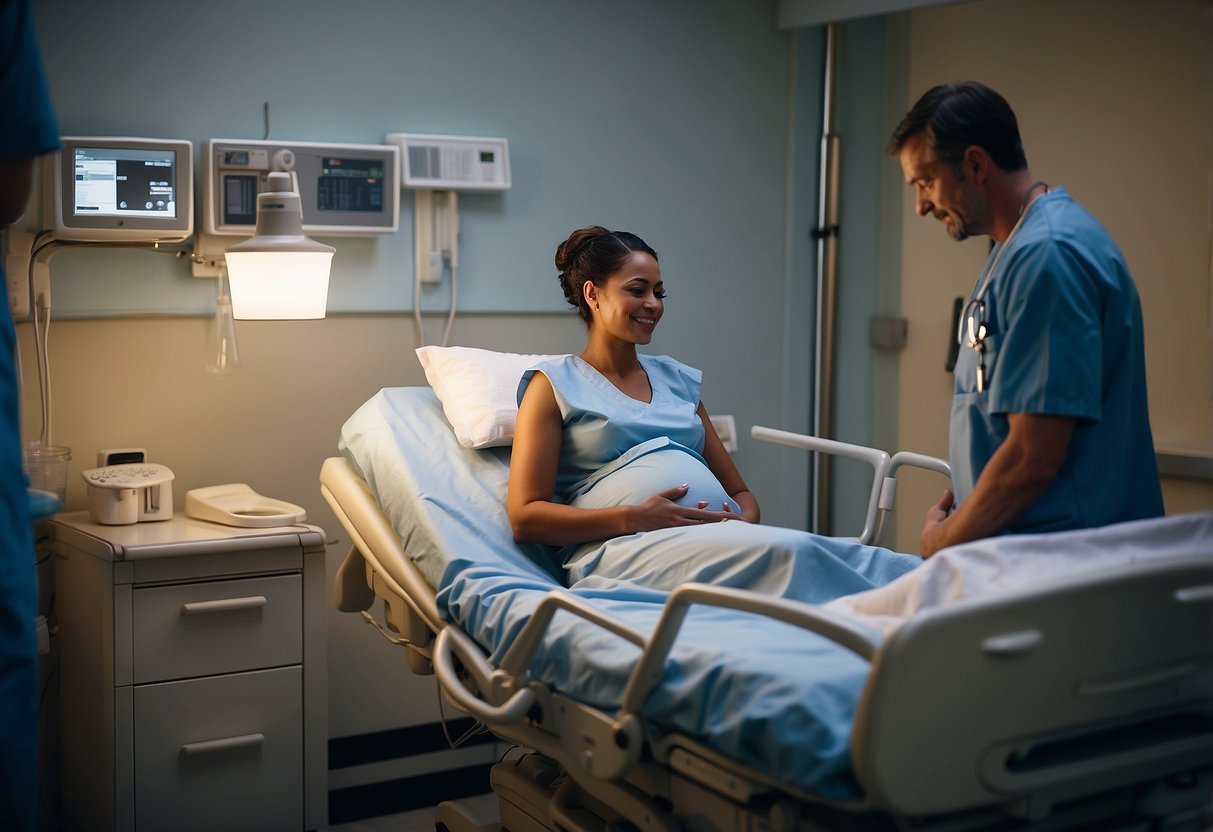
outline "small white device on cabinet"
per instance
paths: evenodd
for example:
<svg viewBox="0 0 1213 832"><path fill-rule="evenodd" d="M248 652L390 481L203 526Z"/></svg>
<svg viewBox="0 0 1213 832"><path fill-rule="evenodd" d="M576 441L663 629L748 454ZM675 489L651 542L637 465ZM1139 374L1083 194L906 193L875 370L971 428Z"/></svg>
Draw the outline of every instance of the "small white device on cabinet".
<svg viewBox="0 0 1213 832"><path fill-rule="evenodd" d="M160 464L139 462L104 466L83 471L82 476L87 486L88 505L93 521L103 525L124 525L147 521L161 521L171 519L173 512L172 483L174 475L168 467Z"/></svg>
<svg viewBox="0 0 1213 832"><path fill-rule="evenodd" d="M306 512L302 507L288 502L260 495L245 483L231 483L189 490L185 496L185 512L188 517L235 527L262 528L300 524L306 522Z"/></svg>

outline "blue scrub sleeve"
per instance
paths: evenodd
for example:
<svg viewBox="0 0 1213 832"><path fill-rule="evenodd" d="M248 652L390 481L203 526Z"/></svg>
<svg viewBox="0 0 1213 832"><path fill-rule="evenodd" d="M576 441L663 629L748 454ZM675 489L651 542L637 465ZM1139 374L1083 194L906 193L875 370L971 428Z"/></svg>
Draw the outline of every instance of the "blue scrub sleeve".
<svg viewBox="0 0 1213 832"><path fill-rule="evenodd" d="M30 3L13 1L0 3L0 99L3 103L3 124L0 128L0 159L11 159L37 155L55 150L60 146L59 131L35 38Z"/></svg>
<svg viewBox="0 0 1213 832"><path fill-rule="evenodd" d="M998 289L1003 304L1002 331L993 335L996 363L992 366L989 393L989 412L998 414L1019 413L1063 416L1094 420L1100 419L1102 359L1099 292L1074 253L1064 244L1053 242L1026 246L1008 255L1006 278Z"/></svg>
<svg viewBox="0 0 1213 832"><path fill-rule="evenodd" d="M14 363L14 326L7 310L0 310L0 828L32 832L36 828L38 707L37 690L38 661L34 631L37 591L26 481L22 470L18 392ZM58 128L35 40L29 0L0 0L0 160L30 157L54 150L59 146ZM4 281L3 267L0 263L0 284Z"/></svg>

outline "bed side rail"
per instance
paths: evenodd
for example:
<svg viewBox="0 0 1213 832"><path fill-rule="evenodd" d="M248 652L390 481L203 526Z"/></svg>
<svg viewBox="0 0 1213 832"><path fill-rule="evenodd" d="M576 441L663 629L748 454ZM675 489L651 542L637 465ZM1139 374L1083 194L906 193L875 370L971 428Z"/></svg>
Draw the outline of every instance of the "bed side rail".
<svg viewBox="0 0 1213 832"><path fill-rule="evenodd" d="M569 594L555 589L543 598L496 669L488 662L483 651L470 637L453 627L444 628L439 634L434 651L434 671L444 692L461 710L499 732L561 759L569 766L596 778L613 779L623 776L637 764L644 744L642 727L637 716L614 716L551 692L547 686L529 679L529 664L555 614L560 611L580 617L637 646L643 648L645 636ZM470 682L465 686L456 665L456 658Z"/></svg>
<svg viewBox="0 0 1213 832"><path fill-rule="evenodd" d="M491 666L480 648L468 636L449 627L440 632L434 651L435 672L443 689L460 709L491 727L510 728L518 737L522 720L546 710L547 727L559 735L564 758L592 776L610 779L624 775L637 764L644 743L640 711L646 698L662 678L664 668L690 607L697 604L734 609L767 616L821 634L870 661L880 645L871 632L854 622L820 608L740 590L687 583L670 593L657 626L649 638L566 592L552 591L540 603L496 669ZM556 612L573 614L610 632L641 649L641 655L625 687L623 703L617 717L586 707L547 708L542 686L530 682L528 669ZM456 657L470 677L471 689L463 684L455 665ZM550 699L563 701L558 693ZM553 742L549 736L540 741Z"/></svg>
<svg viewBox="0 0 1213 832"><path fill-rule="evenodd" d="M883 482L890 460L889 454L880 450L824 438L755 425L751 429L751 436L756 439L795 448L828 454L867 463L873 468L873 483L870 493L863 528L856 540L867 545L877 539L880 487Z"/></svg>
<svg viewBox="0 0 1213 832"><path fill-rule="evenodd" d="M479 645L457 628L448 627L439 632L435 645L434 660L435 675L446 694L461 710L490 727L507 726L523 721L537 702L536 691L524 685L515 686L502 701L497 704L477 696L475 690L487 695L493 690L492 678L495 672L486 659ZM471 687L465 685L455 664L457 658L462 668L471 678Z"/></svg>
<svg viewBox="0 0 1213 832"><path fill-rule="evenodd" d="M1057 803L1105 790L1147 782L1213 762L1213 558L1209 542L1193 542L1204 551L1187 558L1140 563L1091 577L1065 579L1046 588L957 603L916 616L891 636L876 658L857 713L851 754L862 786L881 807L913 815L994 803L1017 806L1021 814L1041 816ZM923 756L929 748L948 748L949 754Z"/></svg>
<svg viewBox="0 0 1213 832"><path fill-rule="evenodd" d="M573 781L606 800L641 832L676 832L679 828L669 813L650 796L620 778L635 766L644 744L638 723L629 730L620 729L608 714L549 692L541 683L510 684L488 663L480 646L455 626L443 628L435 642L434 670L442 691L459 708L506 738L560 761ZM546 807L560 828L574 830L602 828L596 824L588 827L576 821L577 814L565 789ZM553 600L552 604L575 614L586 610L578 601L568 605ZM476 692L501 700L496 704L478 696ZM469 680L465 686L460 668ZM553 599L560 593L553 592L546 598ZM549 622L555 610L545 616Z"/></svg>
<svg viewBox="0 0 1213 832"><path fill-rule="evenodd" d="M752 426L751 435L759 440L855 460L868 464L873 468L873 476L863 528L856 540L865 544L875 544L880 540L887 519L895 504L898 470L903 467L916 467L940 473L950 481L951 473L948 462L940 458L902 450L891 456L880 450L835 440L760 426Z"/></svg>
<svg viewBox="0 0 1213 832"><path fill-rule="evenodd" d="M664 607L661 617L626 687L621 710L623 714L638 714L649 694L662 678L666 662L691 606L698 604L737 610L765 616L808 630L828 638L870 662L879 648L879 642L871 631L850 620L819 607L733 588L690 583L674 589Z"/></svg>

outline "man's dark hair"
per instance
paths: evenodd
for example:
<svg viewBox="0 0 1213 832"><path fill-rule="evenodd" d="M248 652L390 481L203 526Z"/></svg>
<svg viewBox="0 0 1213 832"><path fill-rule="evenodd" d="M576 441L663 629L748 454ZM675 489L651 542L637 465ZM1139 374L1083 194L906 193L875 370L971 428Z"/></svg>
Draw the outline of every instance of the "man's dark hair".
<svg viewBox="0 0 1213 832"><path fill-rule="evenodd" d="M960 165L965 149L974 145L983 148L999 168L1006 172L1018 171L1028 167L1014 111L1002 96L979 82L965 81L936 86L924 93L904 117L892 134L887 150L890 155L897 155L912 135L925 132L936 159L949 165L960 175Z"/></svg>

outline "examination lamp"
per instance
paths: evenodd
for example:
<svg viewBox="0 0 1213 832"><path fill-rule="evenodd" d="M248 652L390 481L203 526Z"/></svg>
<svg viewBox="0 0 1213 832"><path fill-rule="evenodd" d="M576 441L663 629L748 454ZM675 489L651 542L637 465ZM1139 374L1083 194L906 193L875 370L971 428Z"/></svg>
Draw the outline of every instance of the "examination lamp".
<svg viewBox="0 0 1213 832"><path fill-rule="evenodd" d="M245 320L319 319L325 317L330 266L335 249L303 236L300 199L288 172L270 172L267 181L267 191L258 195L255 234L247 240L228 248L225 253L234 319Z"/></svg>

